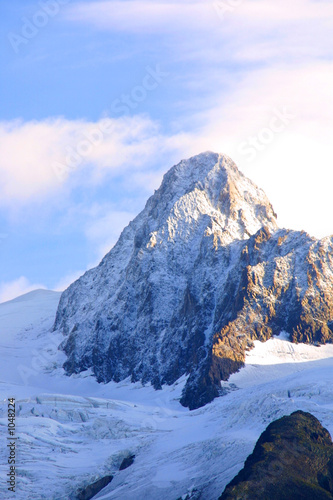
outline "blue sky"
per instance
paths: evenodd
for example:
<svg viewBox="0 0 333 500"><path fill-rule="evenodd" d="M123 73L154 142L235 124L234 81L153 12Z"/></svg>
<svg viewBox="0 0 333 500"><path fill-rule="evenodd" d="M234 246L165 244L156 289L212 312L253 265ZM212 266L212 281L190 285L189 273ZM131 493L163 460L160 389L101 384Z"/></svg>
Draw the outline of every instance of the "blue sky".
<svg viewBox="0 0 333 500"><path fill-rule="evenodd" d="M0 52L2 71L0 102L0 249L1 255L0 302L37 287L62 289L81 273L98 262L116 240L121 230L143 207L146 200L158 186L165 171L181 159L209 149L230 155L242 171L266 191L278 214L280 226L306 230L318 238L333 233L331 202L332 171L333 51L330 41L333 25L333 4L327 1L296 0L291 4L285 0L222 0L215 2L182 0L177 2L143 1L118 1L19 0L2 6Z"/></svg>

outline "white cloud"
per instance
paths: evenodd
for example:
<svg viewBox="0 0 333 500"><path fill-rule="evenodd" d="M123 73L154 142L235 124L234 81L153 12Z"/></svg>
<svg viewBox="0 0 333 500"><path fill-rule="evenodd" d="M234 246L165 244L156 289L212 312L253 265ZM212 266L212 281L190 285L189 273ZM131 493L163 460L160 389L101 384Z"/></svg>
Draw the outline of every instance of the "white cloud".
<svg viewBox="0 0 333 500"><path fill-rule="evenodd" d="M72 176L76 185L101 181L106 174L114 174L123 179L127 189L141 193L158 187L162 173L178 160L209 149L230 155L244 172L265 190L278 213L280 226L306 230L317 237L333 233L333 225L330 220L333 152L330 141L333 135L332 113L333 63L322 61L292 68L283 66L263 69L249 74L228 90L214 91L215 106L190 119L201 126L191 133L166 136L159 132L158 125L146 117L123 118L114 121L114 131L103 142L92 149L78 168L67 173L63 181L70 189ZM67 145L74 147L99 124L60 119L40 122L2 124L0 140L4 154L0 160L0 170L5 181L0 189L1 203L26 202L41 193L49 197L60 184L52 168L53 160L64 161ZM127 210L119 207L106 207L94 214L89 214L86 226L86 236L95 246L97 260L112 246L124 225L136 214L136 208ZM249 155L242 153L240 146L252 137L256 138L269 124L277 108L281 113L285 107L294 117L281 133L275 133L273 139L255 154L254 161L249 161Z"/></svg>
<svg viewBox="0 0 333 500"><path fill-rule="evenodd" d="M96 2L78 3L66 10L66 16L68 20L88 23L102 29L111 29L115 31L122 31L134 33L152 33L157 34L166 33L175 33L181 26L187 29L205 30L207 23L211 23L215 16L215 11L210 3L188 1L178 2L129 1L102 1Z"/></svg>
<svg viewBox="0 0 333 500"><path fill-rule="evenodd" d="M171 2L131 0L127 1L106 1L77 3L68 8L65 13L68 20L92 25L98 29L142 35L170 35L172 50L177 44L177 52L172 55L181 59L182 54L193 57L193 53L204 62L208 57L217 61L225 60L254 61L259 60L270 64L275 60L285 60L287 56L297 60L302 59L332 54L331 46L327 42L332 32L333 6L330 1L296 0L291 4L289 0L272 1L262 0L245 0L237 2L230 0L221 0L205 2L199 1L185 1Z"/></svg>
<svg viewBox="0 0 333 500"><path fill-rule="evenodd" d="M272 202L279 216L279 222L281 226L305 230L318 237L333 233L333 223L331 219L331 187L333 183L333 152L331 144L333 133L332 115L333 101L331 90L333 86L333 62L319 62L305 67L266 69L248 75L227 96L221 93L216 107L200 117L205 124L201 136L196 139L196 151L210 149L226 153L234 159L241 170L265 190ZM267 129L277 110L282 112L284 108L293 116L280 132L269 135ZM249 146L241 148L244 142L258 138L261 151ZM245 154L251 148L255 155ZM264 137L266 144L262 143L260 137Z"/></svg>
<svg viewBox="0 0 333 500"><path fill-rule="evenodd" d="M46 289L45 285L38 284L34 284L30 283L26 277L22 276L15 280L8 282L4 282L0 283L0 303L5 302L32 291L38 289Z"/></svg>
<svg viewBox="0 0 333 500"><path fill-rule="evenodd" d="M176 151L180 145L179 138L164 136L159 130L158 125L147 117L141 116L114 119L102 119L95 123L82 120L72 121L61 118L27 122L20 121L4 122L0 123L0 173L2 180L0 187L0 204L10 206L28 203L37 198L47 198L61 188L63 184L70 182L72 177L76 183L101 182L105 174L114 175L135 173L149 168L149 161L162 151ZM107 123L108 129L104 128Z"/></svg>
<svg viewBox="0 0 333 500"><path fill-rule="evenodd" d="M67 9L65 13L67 19L74 21L92 24L99 28L120 31L154 33L165 31L172 33L177 29L182 28L186 30L207 30L217 18L225 22L225 28L230 31L230 26L241 20L251 26L258 28L262 32L283 23L324 20L333 15L333 7L331 2L306 0L295 0L291 6L289 0L282 0L278 3L273 1L257 0L236 1L232 0L220 0L208 2L188 0L172 1L157 1L127 0L123 1L111 0L92 2L78 2Z"/></svg>
<svg viewBox="0 0 333 500"><path fill-rule="evenodd" d="M333 153L331 149L333 101L331 91L333 85L330 38L333 26L333 3L325 1L295 0L291 5L289 1L245 0L225 14L224 19L220 19L214 8L214 2L190 1L168 2L132 0L128 1L80 2L68 7L63 14L73 21L92 24L97 28L129 33L170 34L168 41L173 58L196 57L205 65L208 59L213 71L200 69L200 74L190 66L177 76L182 85L193 85L206 90L206 96L198 106L201 111L196 115L190 115L184 128L191 132L166 135L160 131L158 124L146 116L123 117L113 120L112 132L86 154L77 168L67 170L60 183L52 168L55 161L64 164L70 155L67 148L76 149L103 122L73 121L62 118L35 122L12 122L0 124L1 172L0 204L26 203L39 196L49 197L61 187L101 181L107 174L122 176L128 186L156 188L162 171L166 171L176 160L208 149L227 153L233 157L243 171L267 191L278 213L281 225L304 228L316 236L333 232L333 227L329 219L331 194ZM259 134L268 126L276 108L281 110L286 106L295 117L285 129L259 152L252 163L240 150L240 145ZM96 239L96 248L105 250L115 240L112 234L104 240L103 232L109 230L117 215L98 215L95 229L89 220L85 233L90 240ZM223 66L225 61L237 64L237 74ZM152 160L161 166L159 173L151 168ZM194 72L189 79L187 69ZM247 63L239 69L239 62ZM119 226L125 221L120 217ZM155 45L161 49L160 41Z"/></svg>

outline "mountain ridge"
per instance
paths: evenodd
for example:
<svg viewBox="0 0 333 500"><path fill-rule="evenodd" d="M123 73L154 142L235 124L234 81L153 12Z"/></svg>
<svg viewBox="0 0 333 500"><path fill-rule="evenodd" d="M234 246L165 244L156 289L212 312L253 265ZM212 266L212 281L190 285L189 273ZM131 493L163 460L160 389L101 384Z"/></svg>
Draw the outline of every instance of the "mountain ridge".
<svg viewBox="0 0 333 500"><path fill-rule="evenodd" d="M293 341L324 342L332 340L333 308L330 297L333 286L332 237L318 241L303 232L291 231L278 228L273 208L263 191L241 173L229 157L208 152L178 163L166 173L160 187L147 202L145 208L124 230L115 246L102 260L98 267L86 273L62 294L54 326L65 334L61 347L69 357L63 366L68 374L92 368L99 382L119 381L130 376L133 381L151 382L155 388L172 383L185 374L189 376L181 402L192 409L206 404L221 393L220 382L244 365L245 353L255 339L266 340L283 329L289 332Z"/></svg>

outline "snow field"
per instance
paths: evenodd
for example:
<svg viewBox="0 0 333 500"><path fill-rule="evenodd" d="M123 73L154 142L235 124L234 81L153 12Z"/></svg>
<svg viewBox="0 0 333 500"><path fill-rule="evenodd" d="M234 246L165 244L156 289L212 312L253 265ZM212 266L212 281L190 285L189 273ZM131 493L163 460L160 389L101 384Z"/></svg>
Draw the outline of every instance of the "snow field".
<svg viewBox="0 0 333 500"><path fill-rule="evenodd" d="M73 498L77 490L105 475L114 474L114 480L94 498L99 499L123 499L174 500L190 492L203 490L202 500L216 500L226 485L242 467L246 458L252 451L258 437L271 421L299 409L313 413L333 435L333 345L317 347L290 343L284 334L265 343L255 342L255 348L247 354L246 367L223 384L230 392L203 408L190 412L178 403L186 377L161 391L124 381L120 383L98 384L89 372L70 377L65 376L61 367L65 356L56 348L61 339L50 332L60 294L47 291L37 291L0 305L0 396L1 478L5 477L8 471L6 443L7 439L7 397L16 397L17 467L18 471L16 499L56 500ZM123 471L118 471L121 460L129 454L136 454L134 465ZM13 497L2 480L0 488L0 497L5 500Z"/></svg>

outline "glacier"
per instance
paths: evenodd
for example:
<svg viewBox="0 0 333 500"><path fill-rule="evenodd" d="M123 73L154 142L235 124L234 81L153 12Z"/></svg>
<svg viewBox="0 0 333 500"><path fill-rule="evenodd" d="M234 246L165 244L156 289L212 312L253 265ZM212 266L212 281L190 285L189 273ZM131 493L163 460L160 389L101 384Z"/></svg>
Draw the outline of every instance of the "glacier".
<svg viewBox="0 0 333 500"><path fill-rule="evenodd" d="M6 439L7 413L6 398L15 397L17 410L18 462L17 492L15 498L25 500L48 500L73 499L79 489L108 474L114 474L114 480L94 498L99 499L118 499L174 500L186 496L208 500L218 499L227 483L238 473L262 432L271 421L299 409L313 413L333 435L333 346L329 344L324 346L291 343L286 332L265 342L254 341L254 349L247 352L244 368L223 383L226 395L192 412L179 403L186 376L157 392L150 383L143 387L141 382L131 383L130 378L118 383L99 384L91 371L67 376L62 366L66 357L57 347L60 335L51 330L60 294L41 290L0 305L0 339L1 449L0 466L2 477L7 473ZM118 471L121 460L129 454L137 455L134 464L126 470ZM0 496L5 500L12 498L2 481L0 488Z"/></svg>

